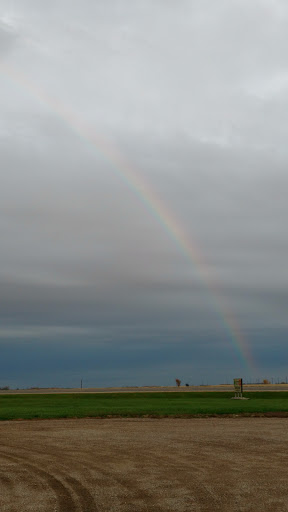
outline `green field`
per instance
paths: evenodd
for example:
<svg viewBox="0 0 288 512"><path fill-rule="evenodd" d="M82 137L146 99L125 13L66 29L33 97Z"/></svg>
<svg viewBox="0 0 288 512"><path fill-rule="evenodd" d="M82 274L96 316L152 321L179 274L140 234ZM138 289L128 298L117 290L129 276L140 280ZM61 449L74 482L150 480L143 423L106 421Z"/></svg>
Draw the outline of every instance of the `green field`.
<svg viewBox="0 0 288 512"><path fill-rule="evenodd" d="M182 416L225 414L245 414L275 412L288 412L288 392L255 392L245 393L251 399L246 401L229 400L234 394L227 392L188 392L164 393L144 393L78 394L30 394L0 395L0 420L44 418L104 417L111 416L133 417L150 416L154 417L169 416Z"/></svg>

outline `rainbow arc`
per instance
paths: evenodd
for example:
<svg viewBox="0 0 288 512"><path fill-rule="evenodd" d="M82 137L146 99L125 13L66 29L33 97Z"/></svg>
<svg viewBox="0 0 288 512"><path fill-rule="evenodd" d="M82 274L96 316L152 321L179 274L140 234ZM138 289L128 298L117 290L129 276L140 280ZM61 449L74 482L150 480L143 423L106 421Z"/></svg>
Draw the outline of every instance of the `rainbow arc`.
<svg viewBox="0 0 288 512"><path fill-rule="evenodd" d="M188 237L187 233L176 219L175 215L170 211L138 169L134 167L115 145L110 144L108 140L103 137L88 123L63 103L52 97L42 88L38 86L25 75L4 63L0 63L0 71L15 84L24 89L36 99L43 103L70 128L77 135L94 147L111 168L139 199L154 218L162 227L169 237L176 245L181 252L195 267L203 283L209 292L210 300L224 329L228 335L237 356L246 370L253 370L253 361L248 341L242 332L235 317L224 302L220 285L207 263L198 245Z"/></svg>

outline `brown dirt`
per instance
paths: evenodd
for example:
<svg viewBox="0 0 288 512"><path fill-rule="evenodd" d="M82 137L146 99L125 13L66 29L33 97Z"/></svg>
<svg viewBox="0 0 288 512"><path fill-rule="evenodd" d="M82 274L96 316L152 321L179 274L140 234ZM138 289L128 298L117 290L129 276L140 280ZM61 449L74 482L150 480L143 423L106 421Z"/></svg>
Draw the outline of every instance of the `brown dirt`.
<svg viewBox="0 0 288 512"><path fill-rule="evenodd" d="M238 418L177 419L91 419L8 422L0 422L0 512L109 512L201 512L215 511L228 512L277 512L288 511L288 424L286 418Z"/></svg>

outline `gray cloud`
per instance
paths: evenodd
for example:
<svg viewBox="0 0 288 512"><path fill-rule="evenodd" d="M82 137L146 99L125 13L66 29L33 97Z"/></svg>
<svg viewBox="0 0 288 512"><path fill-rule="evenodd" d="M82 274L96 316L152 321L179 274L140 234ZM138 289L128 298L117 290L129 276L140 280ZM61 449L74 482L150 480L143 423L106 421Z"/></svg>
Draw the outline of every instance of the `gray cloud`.
<svg viewBox="0 0 288 512"><path fill-rule="evenodd" d="M13 23L8 22L10 21L10 20L6 18L0 17L0 58L4 56L10 52L14 47L16 43L18 38L18 34Z"/></svg>
<svg viewBox="0 0 288 512"><path fill-rule="evenodd" d="M260 372L269 359L269 344L265 343L265 358L261 353L259 333L281 330L278 351L284 350L283 332L287 327L287 279L285 272L287 249L287 116L288 72L286 59L288 11L285 1L212 1L179 2L155 1L137 2L130 0L105 2L52 1L44 5L35 0L1 1L0 6L0 149L1 163L0 216L1 254L0 340L20 340L21 329L41 345L58 339L60 345L71 339L98 347L112 339L114 347L141 347L147 345L146 368L151 364L151 380L157 375L150 346L161 347L163 367L158 360L158 371L164 375L170 357L175 359L176 339L188 340L199 369L206 365L201 346L209 342L213 331L215 353L224 372L227 364L236 369L241 367L232 354L233 335L223 328L223 315L233 313L250 345ZM141 196L144 181L150 192Z"/></svg>

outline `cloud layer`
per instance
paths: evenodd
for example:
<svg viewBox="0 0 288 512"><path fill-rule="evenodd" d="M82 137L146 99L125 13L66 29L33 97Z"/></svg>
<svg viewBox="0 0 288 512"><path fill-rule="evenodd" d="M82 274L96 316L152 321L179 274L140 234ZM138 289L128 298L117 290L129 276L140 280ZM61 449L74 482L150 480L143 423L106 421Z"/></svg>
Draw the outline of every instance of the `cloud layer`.
<svg viewBox="0 0 288 512"><path fill-rule="evenodd" d="M53 376L68 386L82 374L94 385L93 363L102 376L96 384L133 384L172 383L174 376L221 381L221 376L255 373L282 372L287 324L287 277L285 273L287 250L287 121L288 71L286 58L288 9L285 1L202 1L121 1L103 2L53 1L41 5L36 0L0 1L0 129L1 179L0 202L1 257L0 270L0 344L7 355L3 370L3 384L20 385L52 385ZM225 323L228 317L238 326L254 358L248 360L244 345ZM20 370L20 360L34 353L33 363ZM82 352L90 354L90 362L79 363ZM47 361L39 374L35 368L43 359ZM141 194L144 184L153 192ZM141 190L134 188L130 172ZM70 364L63 362L68 350ZM100 373L96 358L102 360ZM212 360L207 361L207 345Z"/></svg>

